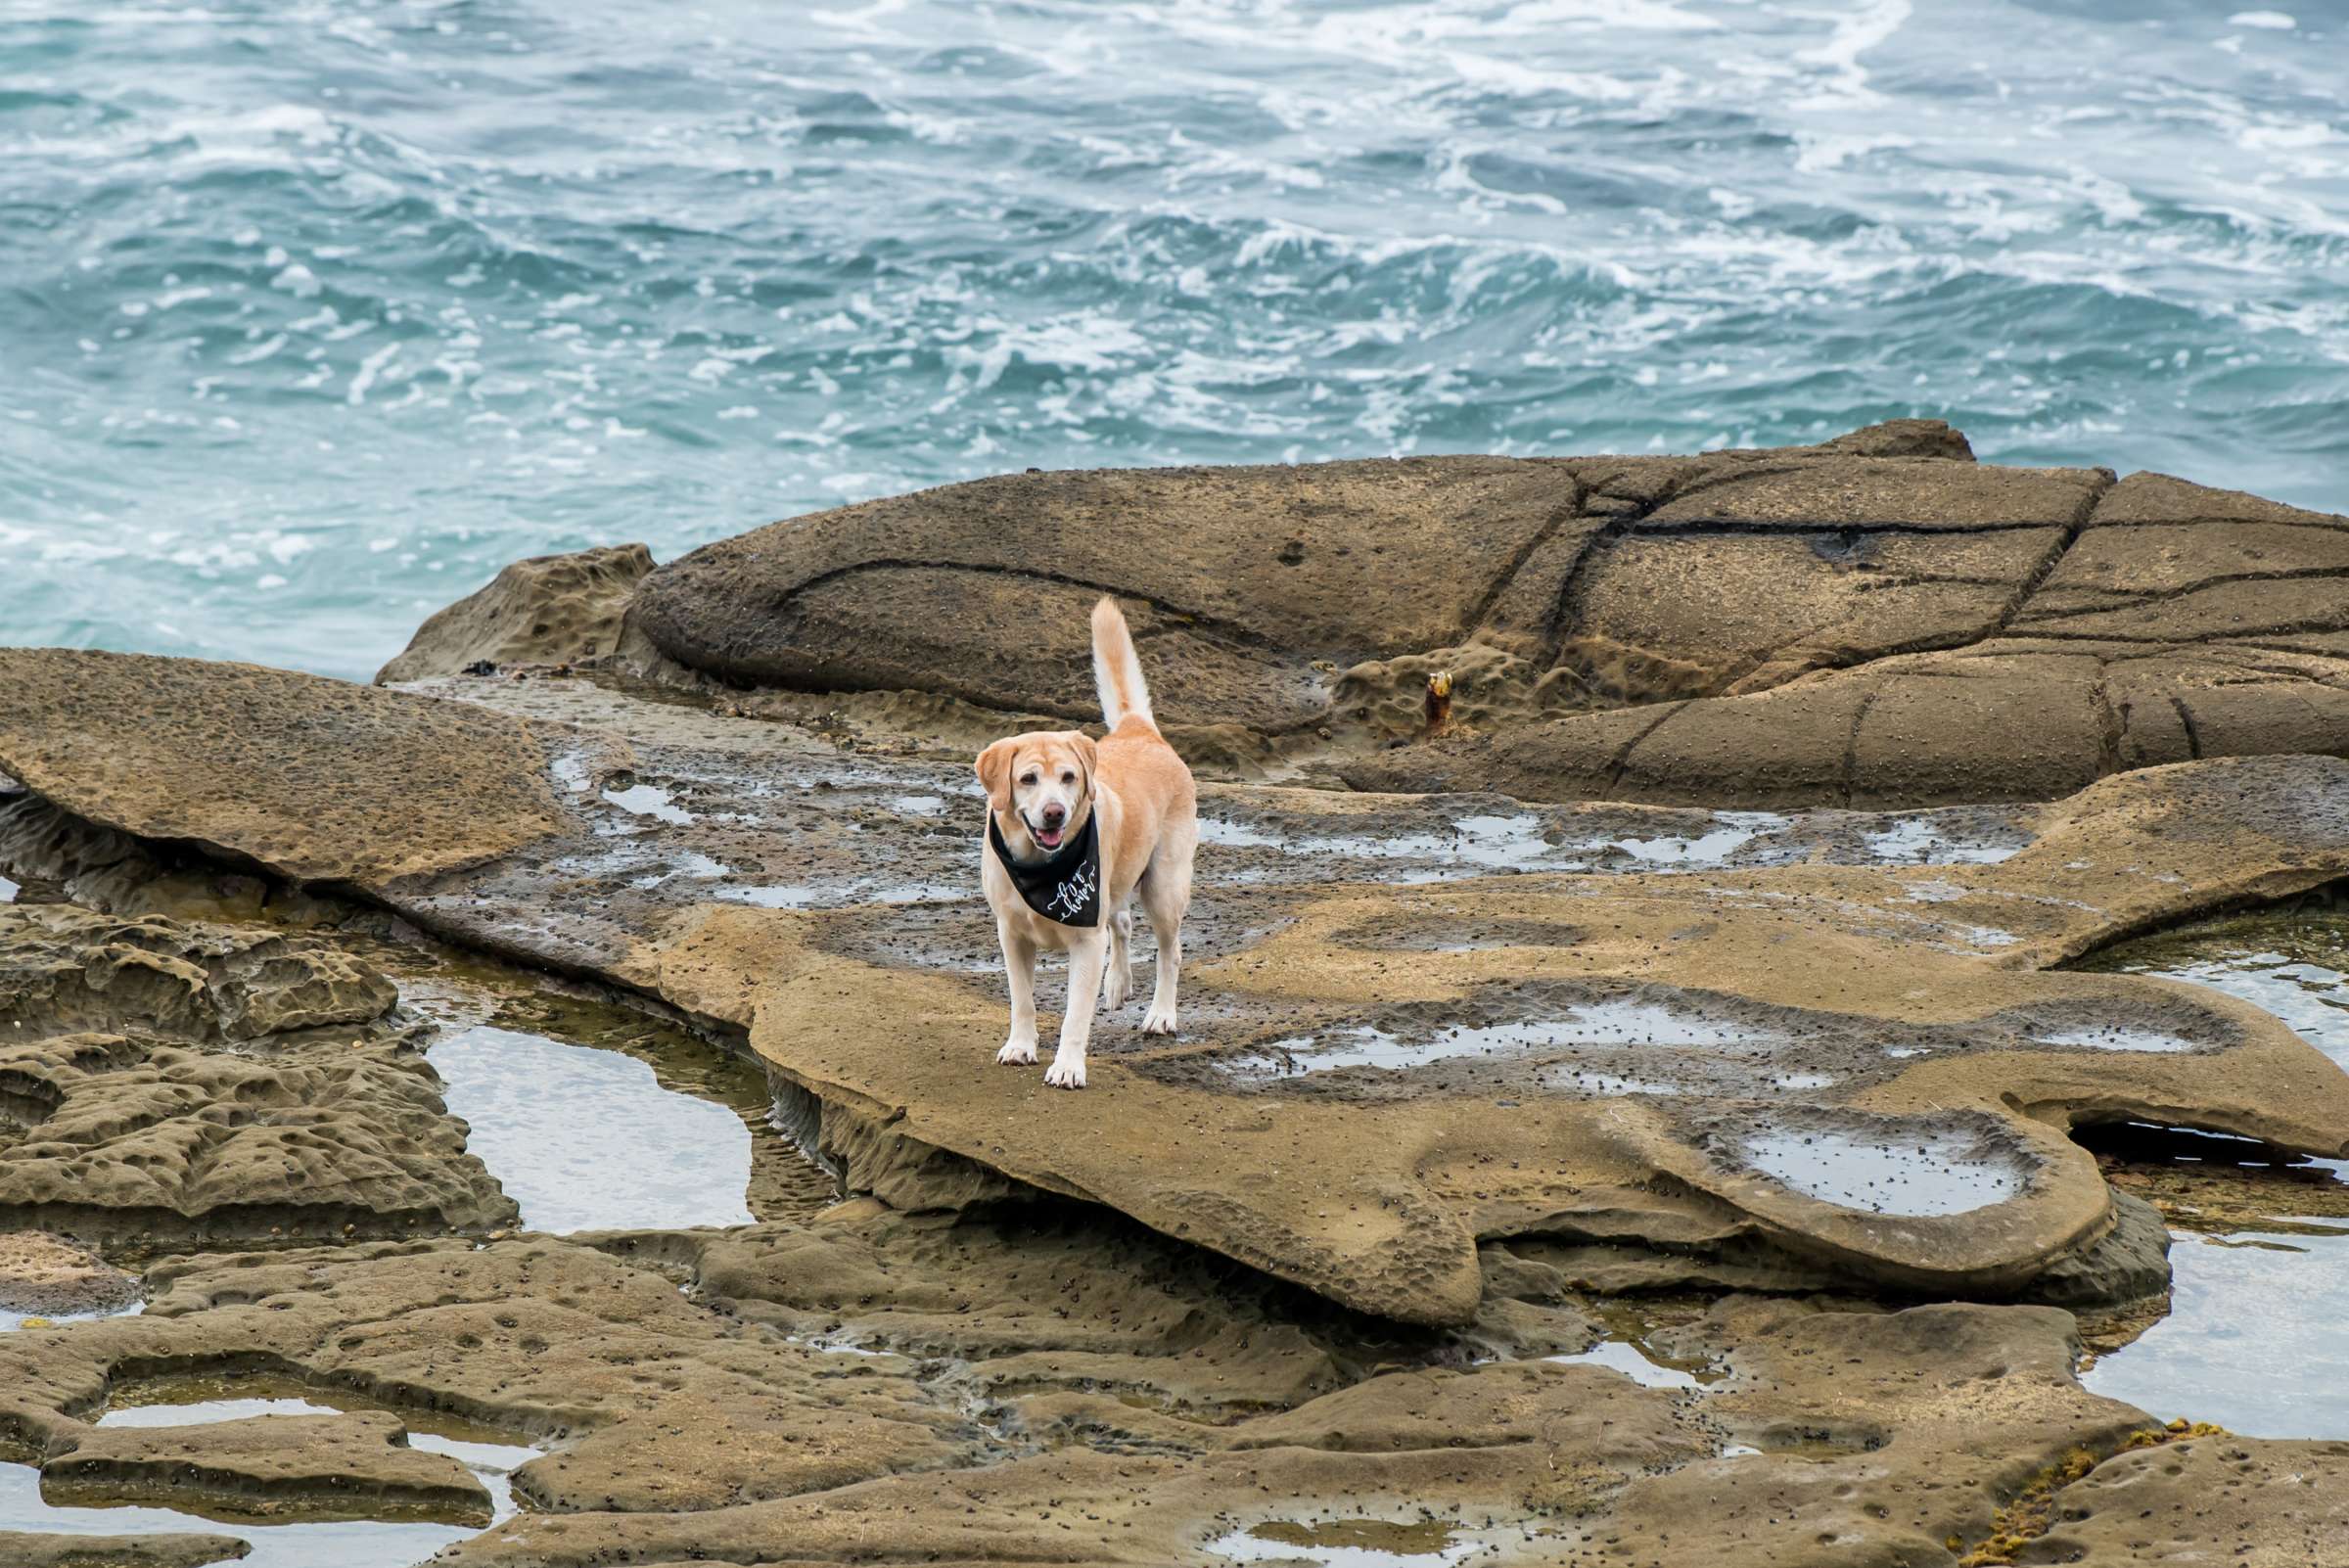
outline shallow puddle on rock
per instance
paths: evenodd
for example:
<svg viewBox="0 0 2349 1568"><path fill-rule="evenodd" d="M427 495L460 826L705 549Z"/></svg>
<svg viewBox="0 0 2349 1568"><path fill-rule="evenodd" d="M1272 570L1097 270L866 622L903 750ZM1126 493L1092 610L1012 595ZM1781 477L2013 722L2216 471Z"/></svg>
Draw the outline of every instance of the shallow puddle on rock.
<svg viewBox="0 0 2349 1568"><path fill-rule="evenodd" d="M2079 966L2094 971L2150 975L2201 985L2252 1003L2281 1019L2311 1044L2349 1070L2349 913L2322 912L2247 915L2194 926L2108 948Z"/></svg>
<svg viewBox="0 0 2349 1568"><path fill-rule="evenodd" d="M2272 1438L2349 1439L2349 1228L2336 1222L2311 1222L2289 1233L2239 1231L2219 1235L2178 1234L2172 1248L2173 1291L2170 1313L2136 1341L2102 1358L2082 1376L2091 1391L2139 1406L2159 1418L2214 1422L2241 1435Z"/></svg>
<svg viewBox="0 0 2349 1568"><path fill-rule="evenodd" d="M1783 831L1792 824L1790 818L1772 812L1720 812L1713 817L1717 825L1702 833L1689 836L1624 837L1607 843L1641 863L1641 869L1652 867L1717 867L1726 863L1729 855L1760 836Z"/></svg>
<svg viewBox="0 0 2349 1568"><path fill-rule="evenodd" d="M444 1101L471 1129L468 1145L522 1209L522 1227L558 1233L604 1228L675 1228L751 1223L752 1130L730 1108L663 1086L650 1066L622 1053L486 1025L449 1030L429 1043L427 1056L444 1082Z"/></svg>
<svg viewBox="0 0 2349 1568"><path fill-rule="evenodd" d="M633 815L646 816L670 825L691 825L694 820L692 814L674 805L669 791L649 783L636 783L622 789L605 788L599 796L604 802Z"/></svg>
<svg viewBox="0 0 2349 1568"><path fill-rule="evenodd" d="M1464 1538L1441 1521L1397 1522L1365 1517L1313 1521L1273 1520L1207 1542L1205 1550L1235 1563L1313 1564L1318 1568L1437 1568L1464 1561L1486 1543Z"/></svg>
<svg viewBox="0 0 2349 1568"><path fill-rule="evenodd" d="M2018 1162L1984 1153L1976 1137L1961 1133L1863 1133L1835 1130L1791 1129L1749 1135L1741 1146L1745 1163L1781 1184L1819 1201L1873 1214L1908 1217L1951 1216L2000 1203L2023 1190L2027 1176Z"/></svg>
<svg viewBox="0 0 2349 1568"><path fill-rule="evenodd" d="M29 1328L55 1327L115 1316L135 1315L144 1312L145 1304L142 1300L114 1310L81 1313L31 1314L0 1309L0 1333Z"/></svg>
<svg viewBox="0 0 2349 1568"><path fill-rule="evenodd" d="M2121 1026L2091 1026L2067 1030L2038 1033L2028 1038L2038 1044L2085 1047L2105 1050L2135 1052L2177 1052L2194 1049L2196 1042L2166 1032Z"/></svg>
<svg viewBox="0 0 2349 1568"><path fill-rule="evenodd" d="M0 876L0 903L14 902L21 889L21 884L4 876Z"/></svg>
<svg viewBox="0 0 2349 1568"><path fill-rule="evenodd" d="M1649 1001L1623 998L1567 1006L1559 1018L1447 1029L1428 1038L1410 1040L1373 1027L1342 1029L1277 1042L1265 1051L1227 1061L1223 1069L1237 1078L1264 1079L1359 1067L1403 1070L1444 1061L1484 1056L1524 1057L1551 1049L1641 1046L1767 1049L1786 1043L1783 1034ZM1623 1092L1684 1092L1670 1080L1624 1077L1620 1081L1647 1085ZM1573 1075L1602 1083L1618 1076L1600 1073ZM1580 1087L1570 1081L1557 1086Z"/></svg>
<svg viewBox="0 0 2349 1568"><path fill-rule="evenodd" d="M947 884L916 882L892 884L854 883L824 887L798 885L735 885L713 890L712 898L761 907L792 910L846 907L867 904L898 904L962 900L969 899L971 889Z"/></svg>
<svg viewBox="0 0 2349 1568"><path fill-rule="evenodd" d="M1878 830L1862 835L1864 844L1872 856L1882 862L1925 864L1995 864L2017 854L2027 841L2019 836L2012 842L1966 837L1950 833L1930 815L1894 818Z"/></svg>
<svg viewBox="0 0 2349 1568"><path fill-rule="evenodd" d="M252 1545L250 1554L233 1560L242 1568L412 1568L446 1546L480 1533L480 1528L408 1520L350 1520L278 1524L223 1523L196 1514L146 1505L95 1506L51 1504L40 1496L39 1471L27 1464L0 1463L0 1528L83 1536L186 1533L237 1536Z"/></svg>
<svg viewBox="0 0 2349 1568"><path fill-rule="evenodd" d="M2252 1437L2349 1439L2349 1222L2338 1213L2349 1162L2292 1161L2269 1167L2260 1146L2230 1138L2170 1136L2170 1167L2131 1165L2151 1178L2139 1185L2171 1215L2172 1311L2136 1341L2103 1357L2083 1377L2092 1390L2139 1405L2155 1415L2215 1422ZM2345 1069L2349 1069L2349 912L2323 906L2233 916L2115 945L2079 966L2096 971L2152 975L2204 986L2262 1007ZM2192 1174L2239 1164L2267 1179L2213 1182ZM2317 1203L2326 1211L2298 1219L2293 1199Z"/></svg>
<svg viewBox="0 0 2349 1568"><path fill-rule="evenodd" d="M468 1145L521 1208L521 1227L553 1231L726 1224L806 1217L838 1200L832 1177L811 1167L770 1121L774 1099L763 1070L733 1051L597 993L468 955L376 946L365 953L393 975L406 1007L441 1026L427 1043L427 1058L443 1079L443 1100L469 1127Z"/></svg>
<svg viewBox="0 0 2349 1568"><path fill-rule="evenodd" d="M1548 1357L1543 1360L1564 1364L1584 1364L1599 1366L1615 1371L1646 1387L1673 1390L1694 1390L1720 1380L1723 1373L1660 1358L1641 1344L1622 1339L1608 1339L1583 1353Z"/></svg>

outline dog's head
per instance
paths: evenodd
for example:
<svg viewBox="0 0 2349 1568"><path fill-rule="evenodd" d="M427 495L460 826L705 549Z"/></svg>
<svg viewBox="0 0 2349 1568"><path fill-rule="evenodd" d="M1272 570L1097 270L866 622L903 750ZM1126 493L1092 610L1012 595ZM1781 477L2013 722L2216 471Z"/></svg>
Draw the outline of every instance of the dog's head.
<svg viewBox="0 0 2349 1568"><path fill-rule="evenodd" d="M975 766L1005 843L1015 856L1048 854L1081 829L1092 806L1092 789L1097 754L1094 740L1081 731L1034 731L994 742L978 757Z"/></svg>

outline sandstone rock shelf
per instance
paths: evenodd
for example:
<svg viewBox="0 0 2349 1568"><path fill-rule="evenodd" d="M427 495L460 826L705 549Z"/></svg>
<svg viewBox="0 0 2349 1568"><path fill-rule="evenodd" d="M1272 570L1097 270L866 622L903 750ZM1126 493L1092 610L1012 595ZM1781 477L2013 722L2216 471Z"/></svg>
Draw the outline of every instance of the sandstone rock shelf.
<svg viewBox="0 0 2349 1568"><path fill-rule="evenodd" d="M1496 789L1524 800L1611 799L1716 807L1902 806L2055 798L2131 767L2228 756L2349 750L2349 521L2161 475L1976 465L1962 436L1935 422L1903 420L1811 446L1674 457L1431 458L1279 467L1032 473L982 480L776 523L650 570L604 553L527 564L435 623L385 675L445 674L477 661L596 661L689 689L893 695L1081 721L1092 716L1083 611L1100 592L1126 601L1167 718L1200 756L1246 769L1308 762L1374 790ZM1455 672L1460 731L1420 740L1419 687L1435 668Z"/></svg>

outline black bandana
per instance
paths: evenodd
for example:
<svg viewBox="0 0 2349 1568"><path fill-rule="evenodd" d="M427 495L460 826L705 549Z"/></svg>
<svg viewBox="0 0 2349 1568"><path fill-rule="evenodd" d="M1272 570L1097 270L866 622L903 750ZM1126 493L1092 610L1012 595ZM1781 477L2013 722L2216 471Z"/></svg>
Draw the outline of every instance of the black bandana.
<svg viewBox="0 0 2349 1568"><path fill-rule="evenodd" d="M1061 924L1077 927L1094 927L1100 923L1099 870L1096 829L1097 812L1088 811L1082 830L1041 861L1022 862L1013 858L1001 835L994 813L989 812L989 839L994 853L1026 903L1036 913Z"/></svg>

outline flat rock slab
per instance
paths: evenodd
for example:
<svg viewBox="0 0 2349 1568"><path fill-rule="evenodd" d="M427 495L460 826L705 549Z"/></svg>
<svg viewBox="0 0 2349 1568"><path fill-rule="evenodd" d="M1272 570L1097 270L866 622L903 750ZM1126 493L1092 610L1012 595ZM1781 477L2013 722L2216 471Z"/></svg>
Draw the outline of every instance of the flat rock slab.
<svg viewBox="0 0 2349 1568"><path fill-rule="evenodd" d="M2349 521L2151 474L1978 466L1957 433L1912 422L1809 446L1664 458L1440 458L1271 467L1035 473L983 480L788 520L708 546L649 573L621 613L662 676L815 692L921 692L1010 713L1094 719L1084 612L1105 591L1127 603L1163 720L1295 753L1320 748L1358 787L1420 792L1491 787L1525 800L1609 799L1710 806L1873 807L2060 797L2120 769L2207 757L2349 751ZM1432 669L1453 670L1459 732L1420 741L1419 686ZM481 619L514 596L493 586L449 613ZM424 655L387 674L440 669Z"/></svg>
<svg viewBox="0 0 2349 1568"><path fill-rule="evenodd" d="M110 823L135 813L150 837L235 853L308 880L378 878L443 868L492 855L555 829L560 820L525 725L458 705L422 705L394 693L250 666L63 650L0 648L0 751L11 759L7 771L28 788L92 820ZM391 820L408 824L390 839L381 830ZM115 793L122 785L136 792L137 807Z"/></svg>
<svg viewBox="0 0 2349 1568"><path fill-rule="evenodd" d="M256 1517L335 1515L357 1510L360 1516L405 1515L487 1524L492 1512L489 1495L457 1458L408 1448L399 1418L382 1411L321 1415L272 1415L185 1427L95 1428L75 1436L65 1453L52 1452L42 1466L44 1492L62 1498L102 1497L108 1501L152 1501L185 1507L195 1499L219 1509Z"/></svg>
<svg viewBox="0 0 2349 1568"><path fill-rule="evenodd" d="M1209 801L1228 829L1209 834L1182 1041L1147 1041L1111 1017L1097 1028L1093 1089L1069 1096L989 1064L1005 1017L982 913L967 890L978 817L942 768L844 757L778 728L586 695L570 729L549 721L563 694L530 681L514 758L557 813L543 837L462 869L366 881L367 892L435 931L530 959L602 974L747 1034L775 1078L820 1102L815 1134L856 1186L905 1208L967 1203L1032 1187L1087 1198L1372 1314L1429 1322L1465 1321L1481 1297L1478 1240L1524 1233L1772 1249L1851 1282L1973 1295L2012 1293L2097 1244L2114 1213L2093 1160L2061 1134L2074 1118L2151 1117L2334 1155L2349 1137L2349 1076L2251 1006L2135 977L2039 973L2108 938L2217 905L2302 891L2349 870L2349 763L2318 758L2220 761L2130 774L2016 820L1999 850L1911 865L1806 863L1670 874L1511 870L1623 824L1623 807L1579 807L1495 828L1451 815L1450 838L1411 850L1439 880L1397 888L1389 852L1411 804L1233 789ZM203 835L262 859L303 824L252 821L240 796ZM1915 819L1773 829L1813 845L1902 842ZM135 776L114 771L115 828L147 833ZM313 680L319 745L331 747L340 686ZM401 809L372 829L392 856L414 814ZM1328 843L1328 853L1285 856L1249 838ZM207 678L199 666L174 678L197 699ZM1773 824L1743 819L1741 848Z"/></svg>
<svg viewBox="0 0 2349 1568"><path fill-rule="evenodd" d="M242 1559L250 1553L250 1545L236 1537L178 1532L102 1535L0 1531L0 1559L17 1568L199 1568Z"/></svg>

